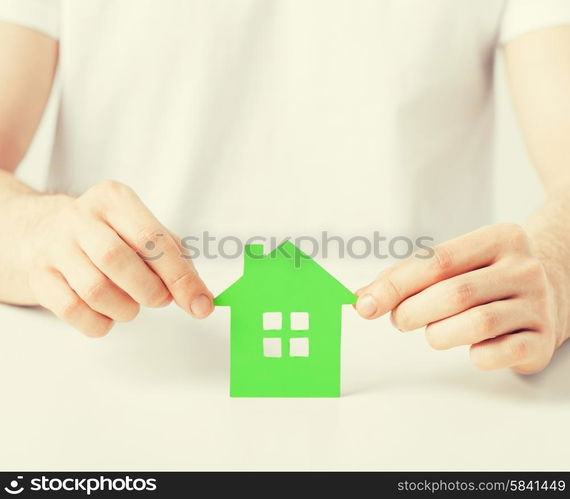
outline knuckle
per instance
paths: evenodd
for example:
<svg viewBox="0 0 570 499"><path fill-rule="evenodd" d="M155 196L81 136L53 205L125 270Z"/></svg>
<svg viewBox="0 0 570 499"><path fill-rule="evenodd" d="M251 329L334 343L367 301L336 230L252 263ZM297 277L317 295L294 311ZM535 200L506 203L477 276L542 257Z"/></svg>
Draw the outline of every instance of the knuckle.
<svg viewBox="0 0 570 499"><path fill-rule="evenodd" d="M114 180L104 180L95 184L88 189L80 196L76 199L74 204L79 214L86 213L96 214L99 210L102 203L108 202L110 198L115 199L129 195L134 193L131 188L126 185Z"/></svg>
<svg viewBox="0 0 570 499"><path fill-rule="evenodd" d="M506 237L507 244L512 247L518 249L524 249L528 248L528 237L527 233L523 227L517 224L510 223L502 225L503 231Z"/></svg>
<svg viewBox="0 0 570 499"><path fill-rule="evenodd" d="M189 268L184 271L172 279L170 283L169 282L169 287L182 287L188 289L198 282L199 278L197 272L193 268Z"/></svg>
<svg viewBox="0 0 570 499"><path fill-rule="evenodd" d="M61 215L61 225L66 228L70 227L74 229L78 227L84 220L85 213L80 198L71 203L62 210Z"/></svg>
<svg viewBox="0 0 570 499"><path fill-rule="evenodd" d="M539 347L534 349L529 355L524 362L514 368L518 368L518 372L525 374L531 374L542 370L549 364L556 350L556 340L551 336L542 335L542 340Z"/></svg>
<svg viewBox="0 0 570 499"><path fill-rule="evenodd" d="M71 219L71 223L75 224L82 219L83 215L94 215L97 210L97 200L101 199L101 193L95 186L92 187L76 199L72 207L67 213L67 217Z"/></svg>
<svg viewBox="0 0 570 499"><path fill-rule="evenodd" d="M385 287L387 288L387 292L394 302L399 303L404 299L404 294L398 286L394 281L390 274L383 275L384 279Z"/></svg>
<svg viewBox="0 0 570 499"><path fill-rule="evenodd" d="M535 320L535 324L531 324L531 326L544 326L550 324L551 320L550 307L548 302L545 298L541 298L533 300L531 304L533 313L532 315Z"/></svg>
<svg viewBox="0 0 570 499"><path fill-rule="evenodd" d="M70 294L58 307L57 314L65 321L71 321L77 314L81 306L82 301L78 296L74 294Z"/></svg>
<svg viewBox="0 0 570 499"><path fill-rule="evenodd" d="M101 276L93 280L81 291L80 295L85 301L90 302L100 302L103 296L109 292L110 283L107 278Z"/></svg>
<svg viewBox="0 0 570 499"><path fill-rule="evenodd" d="M116 244L111 244L104 248L101 252L99 258L101 262L104 266L109 266L115 264L121 257L123 253L123 249L120 245Z"/></svg>
<svg viewBox="0 0 570 499"><path fill-rule="evenodd" d="M152 308L158 308L163 306L167 304L171 301L171 297L169 291L162 286L158 286L150 292L146 298L145 305Z"/></svg>
<svg viewBox="0 0 570 499"><path fill-rule="evenodd" d="M487 336L495 331L498 324L498 316L496 312L487 308L479 308L474 311L474 330L478 333L483 336Z"/></svg>
<svg viewBox="0 0 570 499"><path fill-rule="evenodd" d="M549 328L553 322L552 317L551 307L549 302L545 296L541 296L536 299L532 300L531 304L532 312L532 319L529 325L534 328L537 329Z"/></svg>
<svg viewBox="0 0 570 499"><path fill-rule="evenodd" d="M107 195L118 197L132 196L134 192L130 187L122 183L115 180L107 179L100 182L92 188L96 191L101 192Z"/></svg>
<svg viewBox="0 0 570 499"><path fill-rule="evenodd" d="M533 281L539 283L543 281L546 276L544 268L542 264L538 259L534 258L528 258L523 262L519 265L519 269L520 275L523 280Z"/></svg>
<svg viewBox="0 0 570 499"><path fill-rule="evenodd" d="M134 242L136 248L138 252L143 252L147 251L147 244L152 243L156 244L160 238L164 237L164 230L154 227L144 227L137 231Z"/></svg>
<svg viewBox="0 0 570 499"><path fill-rule="evenodd" d="M461 307L467 306L471 304L475 291L473 284L469 282L463 282L453 287L451 291L451 299L453 303Z"/></svg>
<svg viewBox="0 0 570 499"><path fill-rule="evenodd" d="M440 278L446 276L452 268L454 264L454 258L450 249L444 246L439 246L434 249L432 260L433 271L436 277Z"/></svg>
<svg viewBox="0 0 570 499"><path fill-rule="evenodd" d="M518 362L526 359L530 352L530 348L529 344L527 340L515 334L510 340L506 342L506 346L509 358L514 362Z"/></svg>

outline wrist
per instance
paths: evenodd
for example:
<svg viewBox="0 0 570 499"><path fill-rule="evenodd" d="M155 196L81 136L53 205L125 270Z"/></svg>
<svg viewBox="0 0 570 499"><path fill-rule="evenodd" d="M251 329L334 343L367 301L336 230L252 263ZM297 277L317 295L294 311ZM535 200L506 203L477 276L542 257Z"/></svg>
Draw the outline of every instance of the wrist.
<svg viewBox="0 0 570 499"><path fill-rule="evenodd" d="M570 338L570 290L568 284L568 280L565 275L564 270L557 265L552 260L546 259L541 259L544 267L551 292L552 301L554 309L553 311L555 323L556 348Z"/></svg>
<svg viewBox="0 0 570 499"><path fill-rule="evenodd" d="M22 235L20 252L22 268L27 271L41 258L46 249L46 245L55 237L54 231L58 228L58 216L74 201L72 197L61 194L43 194L33 193L21 197L15 201L17 213L21 213L18 219L22 220Z"/></svg>

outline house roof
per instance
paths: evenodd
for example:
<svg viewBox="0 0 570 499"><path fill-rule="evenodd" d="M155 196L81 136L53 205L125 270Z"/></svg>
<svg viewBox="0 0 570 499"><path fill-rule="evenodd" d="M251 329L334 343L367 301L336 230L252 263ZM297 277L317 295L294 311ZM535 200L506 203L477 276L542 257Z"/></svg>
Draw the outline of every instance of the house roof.
<svg viewBox="0 0 570 499"><path fill-rule="evenodd" d="M329 303L346 304L353 304L356 300L356 296L309 256L302 251L289 241L285 241L265 256L263 245L246 245L244 251L244 272L241 277L215 298L215 305L233 305L237 303L274 297L282 300L286 296L294 296L297 302L305 300Z"/></svg>

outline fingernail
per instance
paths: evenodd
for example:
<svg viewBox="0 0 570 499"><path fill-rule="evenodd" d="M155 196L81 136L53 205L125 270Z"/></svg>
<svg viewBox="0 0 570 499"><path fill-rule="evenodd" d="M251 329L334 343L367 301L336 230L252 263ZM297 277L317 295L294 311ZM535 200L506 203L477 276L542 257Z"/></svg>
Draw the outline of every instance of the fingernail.
<svg viewBox="0 0 570 499"><path fill-rule="evenodd" d="M204 318L209 315L213 307L212 300L206 295L202 294L195 298L192 302L190 306L191 312L193 316L199 319Z"/></svg>
<svg viewBox="0 0 570 499"><path fill-rule="evenodd" d="M356 305L356 309L361 316L366 317L371 317L376 313L377 309L377 305L375 300L373 296L369 294L367 294L358 298Z"/></svg>

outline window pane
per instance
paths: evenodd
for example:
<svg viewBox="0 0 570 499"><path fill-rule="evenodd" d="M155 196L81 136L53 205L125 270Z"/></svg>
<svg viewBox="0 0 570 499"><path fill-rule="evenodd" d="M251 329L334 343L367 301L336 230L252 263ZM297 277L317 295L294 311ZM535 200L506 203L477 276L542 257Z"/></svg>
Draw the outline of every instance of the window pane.
<svg viewBox="0 0 570 499"><path fill-rule="evenodd" d="M267 312L263 314L263 330L278 330L282 329L282 312Z"/></svg>
<svg viewBox="0 0 570 499"><path fill-rule="evenodd" d="M291 323L291 330L309 330L309 314L306 312L292 312L290 317Z"/></svg>
<svg viewBox="0 0 570 499"><path fill-rule="evenodd" d="M309 338L290 338L290 357L309 357Z"/></svg>
<svg viewBox="0 0 570 499"><path fill-rule="evenodd" d="M281 338L263 338L263 349L265 357L282 357L282 351Z"/></svg>

